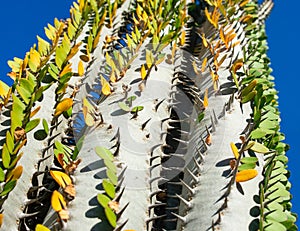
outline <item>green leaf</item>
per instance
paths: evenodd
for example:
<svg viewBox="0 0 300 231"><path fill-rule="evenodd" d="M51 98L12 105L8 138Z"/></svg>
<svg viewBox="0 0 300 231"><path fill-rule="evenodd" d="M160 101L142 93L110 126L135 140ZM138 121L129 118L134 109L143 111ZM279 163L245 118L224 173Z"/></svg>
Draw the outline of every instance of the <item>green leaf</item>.
<svg viewBox="0 0 300 231"><path fill-rule="evenodd" d="M20 86L16 86L16 88L19 94L25 103L28 104L30 100L31 96L31 92L30 92L24 88Z"/></svg>
<svg viewBox="0 0 300 231"><path fill-rule="evenodd" d="M114 158L112 153L111 152L111 151L106 148L102 147L96 147L95 150L96 154L101 158L104 160L107 160L105 159L112 161L113 161Z"/></svg>
<svg viewBox="0 0 300 231"><path fill-rule="evenodd" d="M205 115L204 112L203 112L199 114L197 119L198 120L196 121L200 123L203 119Z"/></svg>
<svg viewBox="0 0 300 231"><path fill-rule="evenodd" d="M118 181L118 178L115 172L114 173L111 169L107 169L106 173L107 175L107 176L113 185L117 185Z"/></svg>
<svg viewBox="0 0 300 231"><path fill-rule="evenodd" d="M11 159L11 157L7 147L6 142L3 146L2 153L2 163L5 168L9 168L10 163Z"/></svg>
<svg viewBox="0 0 300 231"><path fill-rule="evenodd" d="M246 103L250 101L254 98L257 93L257 91L255 90L251 92L247 95L243 97L242 96L241 102L242 104Z"/></svg>
<svg viewBox="0 0 300 231"><path fill-rule="evenodd" d="M254 141L249 141L249 142L248 146L249 145L251 150L258 153L262 153L264 154L269 152L270 150L264 145Z"/></svg>
<svg viewBox="0 0 300 231"><path fill-rule="evenodd" d="M104 160L105 166L109 169L115 173L117 173L117 169L115 165L111 160L105 159Z"/></svg>
<svg viewBox="0 0 300 231"><path fill-rule="evenodd" d="M10 181L7 183L5 185L2 192L0 194L1 197L6 195L11 191L12 191L15 186L17 182L16 180L11 180L13 181Z"/></svg>
<svg viewBox="0 0 300 231"><path fill-rule="evenodd" d="M11 131L7 131L6 136L6 142L7 148L9 152L9 153L13 153L14 145L14 139L10 132Z"/></svg>
<svg viewBox="0 0 300 231"><path fill-rule="evenodd" d="M247 164L250 163L255 163L255 165L258 160L258 158L256 157L244 157L242 158L241 159L241 163Z"/></svg>
<svg viewBox="0 0 300 231"><path fill-rule="evenodd" d="M2 168L0 166L0 182L3 182L5 179L5 174Z"/></svg>
<svg viewBox="0 0 300 231"><path fill-rule="evenodd" d="M137 106L133 108L132 107L131 113L136 113L143 110L145 108L142 106Z"/></svg>
<svg viewBox="0 0 300 231"><path fill-rule="evenodd" d="M104 208L108 207L108 203L112 200L110 198L103 194L98 194L97 197L97 199L100 205Z"/></svg>
<svg viewBox="0 0 300 231"><path fill-rule="evenodd" d="M240 164L242 165L238 166L238 170L241 171L250 169L254 169L256 167L256 163L249 163L245 164Z"/></svg>
<svg viewBox="0 0 300 231"><path fill-rule="evenodd" d="M108 220L110 224L113 228L115 228L117 224L117 217L115 213L108 207L105 208L105 213Z"/></svg>
<svg viewBox="0 0 300 231"><path fill-rule="evenodd" d="M258 128L254 130L253 130L250 135L252 139L259 139L265 137L266 133L267 134L263 129Z"/></svg>
<svg viewBox="0 0 300 231"><path fill-rule="evenodd" d="M108 179L104 179L102 182L102 185L107 195L112 199L115 197L115 187Z"/></svg>
<svg viewBox="0 0 300 231"><path fill-rule="evenodd" d="M49 133L49 129L48 122L44 119L43 118L42 123L43 127L46 134L48 135Z"/></svg>
<svg viewBox="0 0 300 231"><path fill-rule="evenodd" d="M124 111L129 112L130 110L129 106L123 102L119 102L118 104L120 108Z"/></svg>
<svg viewBox="0 0 300 231"><path fill-rule="evenodd" d="M286 231L286 230L285 226L280 223L276 221L271 220L266 222L268 223L266 225L265 223L264 231Z"/></svg>
<svg viewBox="0 0 300 231"><path fill-rule="evenodd" d="M40 119L38 118L36 119L34 119L30 121L26 124L25 131L26 133L31 131L32 130L36 127L37 127L40 122Z"/></svg>

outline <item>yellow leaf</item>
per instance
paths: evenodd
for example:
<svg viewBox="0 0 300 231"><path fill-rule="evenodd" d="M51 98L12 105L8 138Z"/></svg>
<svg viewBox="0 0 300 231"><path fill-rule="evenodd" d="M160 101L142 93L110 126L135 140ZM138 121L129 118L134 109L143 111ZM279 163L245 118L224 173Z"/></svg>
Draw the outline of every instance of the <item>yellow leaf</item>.
<svg viewBox="0 0 300 231"><path fill-rule="evenodd" d="M49 231L51 230L46 227L40 224L37 224L36 229L35 227L35 231Z"/></svg>
<svg viewBox="0 0 300 231"><path fill-rule="evenodd" d="M250 0L246 0L242 2L238 5L241 7L244 7L249 1Z"/></svg>
<svg viewBox="0 0 300 231"><path fill-rule="evenodd" d="M1 98L5 98L6 97L9 90L9 86L7 84L0 80L0 96Z"/></svg>
<svg viewBox="0 0 300 231"><path fill-rule="evenodd" d="M93 115L94 115L94 108L86 98L84 98L83 101L83 114L85 122L87 126L93 126L95 123L95 119Z"/></svg>
<svg viewBox="0 0 300 231"><path fill-rule="evenodd" d="M235 74L237 71L238 70L243 66L243 63L242 59L237 60L233 65L232 68L233 73Z"/></svg>
<svg viewBox="0 0 300 231"><path fill-rule="evenodd" d="M207 61L207 57L205 57L202 63L201 71L204 72L206 67Z"/></svg>
<svg viewBox="0 0 300 231"><path fill-rule="evenodd" d="M146 64L148 68L149 69L152 65L154 61L153 55L151 51L150 50L146 50Z"/></svg>
<svg viewBox="0 0 300 231"><path fill-rule="evenodd" d="M84 66L82 60L80 60L78 64L78 74L79 76L83 76L84 74Z"/></svg>
<svg viewBox="0 0 300 231"><path fill-rule="evenodd" d="M258 175L258 171L254 169L250 169L246 170L243 170L239 172L237 172L236 177L236 182L244 182L250 180L254 178Z"/></svg>
<svg viewBox="0 0 300 231"><path fill-rule="evenodd" d="M238 148L236 146L232 141L230 144L232 152L233 152L235 159L238 159L240 155L239 152Z"/></svg>
<svg viewBox="0 0 300 231"><path fill-rule="evenodd" d="M72 181L70 177L65 173L64 172L51 170L50 173L54 180L58 183L60 187L64 188L68 185L72 184Z"/></svg>
<svg viewBox="0 0 300 231"><path fill-rule="evenodd" d="M6 182L13 180L18 180L21 176L23 171L23 167L22 166L18 166L12 170L7 176Z"/></svg>
<svg viewBox="0 0 300 231"><path fill-rule="evenodd" d="M102 76L101 77L102 93L105 95L110 95L111 93L111 89L110 85L106 79Z"/></svg>
<svg viewBox="0 0 300 231"><path fill-rule="evenodd" d="M72 64L70 63L66 65L60 73L59 76L61 77L68 73L72 72L72 66L71 68Z"/></svg>
<svg viewBox="0 0 300 231"><path fill-rule="evenodd" d="M56 190L54 191L53 191L51 199L51 203L52 207L56 212L60 212L62 210L66 208L66 201L65 201L63 196Z"/></svg>
<svg viewBox="0 0 300 231"><path fill-rule="evenodd" d="M195 60L192 62L192 64L194 72L198 75L199 73Z"/></svg>
<svg viewBox="0 0 300 231"><path fill-rule="evenodd" d="M204 108L207 108L209 104L208 101L208 89L205 90L205 91L203 103Z"/></svg>
<svg viewBox="0 0 300 231"><path fill-rule="evenodd" d="M56 107L55 111L54 116L58 116L64 112L68 110L72 107L73 103L73 100L70 98L66 98L64 99L59 103L58 104Z"/></svg>
<svg viewBox="0 0 300 231"><path fill-rule="evenodd" d="M185 31L182 31L181 35L180 44L182 47L185 43L185 38L186 34Z"/></svg>
<svg viewBox="0 0 300 231"><path fill-rule="evenodd" d="M208 43L206 39L204 34L202 34L202 40L204 47L208 48L206 47L208 47Z"/></svg>
<svg viewBox="0 0 300 231"><path fill-rule="evenodd" d="M217 64L219 68L223 63L225 60L227 56L227 54L225 54L218 63L219 64Z"/></svg>
<svg viewBox="0 0 300 231"><path fill-rule="evenodd" d="M145 79L147 74L146 70L145 65L142 65L141 68L141 77L143 81Z"/></svg>

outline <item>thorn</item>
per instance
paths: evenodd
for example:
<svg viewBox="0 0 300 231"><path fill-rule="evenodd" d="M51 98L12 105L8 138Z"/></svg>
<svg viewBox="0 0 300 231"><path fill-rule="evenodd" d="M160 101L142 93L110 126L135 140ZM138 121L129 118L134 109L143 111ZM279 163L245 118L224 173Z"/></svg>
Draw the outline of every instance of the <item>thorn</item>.
<svg viewBox="0 0 300 231"><path fill-rule="evenodd" d="M211 120L212 127L211 131L214 132L216 131L216 126L212 116L210 116L210 120Z"/></svg>
<svg viewBox="0 0 300 231"><path fill-rule="evenodd" d="M157 217L152 217L146 220L146 221L147 226L150 222L163 218L167 216L165 213L164 215L156 216Z"/></svg>
<svg viewBox="0 0 300 231"><path fill-rule="evenodd" d="M150 178L149 180L149 184L153 184L151 183L154 182L156 180L161 179L161 176L156 176L158 177Z"/></svg>
<svg viewBox="0 0 300 231"><path fill-rule="evenodd" d="M124 187L119 194L115 197L114 201L119 202L125 190L125 187Z"/></svg>
<svg viewBox="0 0 300 231"><path fill-rule="evenodd" d="M213 108L213 113L214 119L216 126L218 123L218 119L216 115L215 110Z"/></svg>
<svg viewBox="0 0 300 231"><path fill-rule="evenodd" d="M149 167L150 172L155 168L158 166L161 166L161 163L157 163L159 164L156 164L152 166Z"/></svg>
<svg viewBox="0 0 300 231"><path fill-rule="evenodd" d="M121 231L128 221L128 219L126 220L120 225L113 230L115 231Z"/></svg>
<svg viewBox="0 0 300 231"><path fill-rule="evenodd" d="M175 137L172 137L173 140L177 141L186 145L188 145L190 142L179 139Z"/></svg>
<svg viewBox="0 0 300 231"><path fill-rule="evenodd" d="M113 154L114 157L118 155L119 153L120 147L120 143L119 140L116 144L116 149Z"/></svg>
<svg viewBox="0 0 300 231"><path fill-rule="evenodd" d="M199 173L203 172L202 171L202 167L201 166L198 162L194 156L193 159L195 163Z"/></svg>
<svg viewBox="0 0 300 231"><path fill-rule="evenodd" d="M120 138L120 133L119 129L121 128L118 127L116 134L114 136L110 141L111 142L116 139L119 140Z"/></svg>
<svg viewBox="0 0 300 231"><path fill-rule="evenodd" d="M183 217L173 212L170 213L179 219L179 220L185 224L187 223L187 221L186 217Z"/></svg>
<svg viewBox="0 0 300 231"><path fill-rule="evenodd" d="M162 206L166 206L168 204L166 203L155 203L157 204L153 204L148 206L148 210L152 210L150 209L158 207Z"/></svg>
<svg viewBox="0 0 300 231"><path fill-rule="evenodd" d="M38 212L30 213L31 214L20 213L18 216L19 219L22 219L34 216L40 213L40 211L36 211Z"/></svg>
<svg viewBox="0 0 300 231"><path fill-rule="evenodd" d="M193 180L197 183L199 183L199 178L192 172L187 168L188 169L186 169L188 173L192 176Z"/></svg>
<svg viewBox="0 0 300 231"><path fill-rule="evenodd" d="M193 204L179 195L177 194L176 195L190 210L193 206Z"/></svg>
<svg viewBox="0 0 300 231"><path fill-rule="evenodd" d="M129 205L129 201L116 215L117 215L117 221L119 219L128 206Z"/></svg>
<svg viewBox="0 0 300 231"><path fill-rule="evenodd" d="M195 196L196 190L192 188L181 179L180 180L181 182L183 186L184 186L189 190L193 197L194 194Z"/></svg>

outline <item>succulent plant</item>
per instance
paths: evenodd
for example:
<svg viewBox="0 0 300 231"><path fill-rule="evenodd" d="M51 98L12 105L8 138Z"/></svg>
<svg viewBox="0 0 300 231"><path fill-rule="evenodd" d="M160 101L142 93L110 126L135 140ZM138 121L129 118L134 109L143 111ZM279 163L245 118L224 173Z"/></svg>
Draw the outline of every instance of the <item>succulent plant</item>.
<svg viewBox="0 0 300 231"><path fill-rule="evenodd" d="M70 9L70 18L63 20L56 19L44 29L48 40L38 37L37 43L25 55L24 59L16 58L8 63L12 70L8 75L15 81L10 87L1 81L0 148L1 157L0 174L0 223L3 230L122 230L267 230L297 230L295 214L291 212L291 197L286 152L288 147L280 130L277 95L272 78L265 29L265 21L273 6L272 0L266 0L260 4L254 0L199 0L193 1L171 0L162 1L150 0L143 1L115 0L77 0Z"/></svg>

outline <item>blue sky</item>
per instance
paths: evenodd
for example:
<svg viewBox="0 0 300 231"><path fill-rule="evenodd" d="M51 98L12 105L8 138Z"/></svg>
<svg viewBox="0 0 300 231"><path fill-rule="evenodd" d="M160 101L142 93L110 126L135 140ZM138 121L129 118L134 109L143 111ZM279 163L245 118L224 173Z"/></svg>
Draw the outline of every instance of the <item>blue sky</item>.
<svg viewBox="0 0 300 231"><path fill-rule="evenodd" d="M300 127L297 114L299 105L297 94L300 81L300 75L296 73L297 67L300 64L296 54L300 53L299 39L296 35L296 31L300 29L298 22L298 18L300 6L300 0L295 0L283 1L274 0L275 6L271 15L267 22L267 31L269 47L269 55L271 59L271 65L275 78L276 88L279 92L279 109L281 113L281 130L286 136L286 142L292 147L288 153L289 161L288 167L291 172L290 180L292 184L293 204L293 211L300 214L300 180L300 173L298 166L300 163L300 150L297 136L300 131ZM10 79L5 74L10 71L6 61L17 57L24 58L24 55L36 41L36 35L44 37L44 27L49 23L53 24L53 20L56 16L59 19L69 17L69 10L73 0L31 0L23 1L2 1L0 11L0 26L1 30L0 43L0 78L6 82Z"/></svg>

